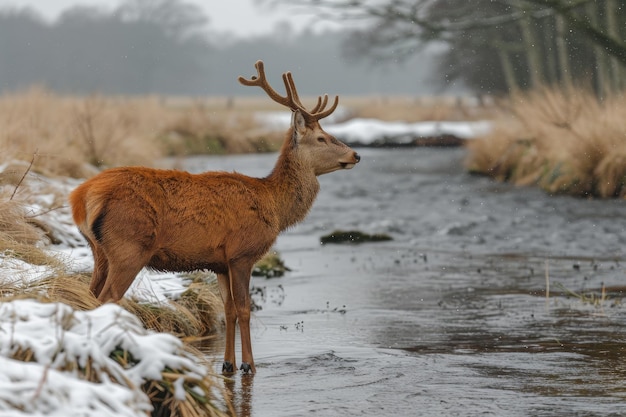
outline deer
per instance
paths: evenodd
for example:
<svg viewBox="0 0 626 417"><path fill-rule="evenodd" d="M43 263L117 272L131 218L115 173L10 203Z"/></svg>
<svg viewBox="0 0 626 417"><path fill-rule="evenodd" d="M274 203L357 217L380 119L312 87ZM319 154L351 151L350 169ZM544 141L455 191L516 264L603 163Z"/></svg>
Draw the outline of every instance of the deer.
<svg viewBox="0 0 626 417"><path fill-rule="evenodd" d="M167 170L144 167L118 167L105 170L76 187L69 196L73 219L93 253L94 266L89 288L100 303L120 301L142 268L161 271L182 272L209 270L216 274L224 309L225 331L225 348L222 372L228 374L236 371L235 336L236 326L239 325L242 360L240 370L245 374L256 374L250 338L250 279L253 266L274 245L279 233L303 220L309 212L320 189L318 176L335 171L353 168L361 159L358 153L322 129L318 121L333 113L338 105L339 97L328 107L328 94L318 97L316 105L309 111L301 102L291 72L282 73L286 96L276 92L267 81L263 61L254 63L258 74L249 79L239 76L238 81L245 86L258 86L275 102L290 109L292 117L273 170L265 178L255 178L235 172L210 171L197 174L176 170Z"/></svg>

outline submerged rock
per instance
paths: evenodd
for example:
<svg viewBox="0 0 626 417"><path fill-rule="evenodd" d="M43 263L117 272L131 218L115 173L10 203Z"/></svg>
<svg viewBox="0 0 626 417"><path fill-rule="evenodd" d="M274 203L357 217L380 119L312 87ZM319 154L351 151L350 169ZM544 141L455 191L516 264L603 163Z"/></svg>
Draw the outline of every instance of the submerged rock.
<svg viewBox="0 0 626 417"><path fill-rule="evenodd" d="M347 231L337 230L320 238L321 244L329 244L333 243L338 244L344 243L353 244L359 244L369 242L376 242L393 240L392 237L386 234L369 234L359 231Z"/></svg>

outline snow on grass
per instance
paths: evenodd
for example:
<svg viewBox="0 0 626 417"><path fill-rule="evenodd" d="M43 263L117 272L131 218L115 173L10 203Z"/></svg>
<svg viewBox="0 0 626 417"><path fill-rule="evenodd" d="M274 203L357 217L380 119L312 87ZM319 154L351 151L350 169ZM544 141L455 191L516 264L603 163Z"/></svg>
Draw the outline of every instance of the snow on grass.
<svg viewBox="0 0 626 417"><path fill-rule="evenodd" d="M145 416L152 407L148 397L141 389L146 380L162 380L161 372L166 369L185 369L185 376L200 379L208 372L205 368L195 363L182 347L182 342L173 335L146 331L137 318L116 304L107 304L91 311L82 312L60 303L40 303L33 300L16 300L0 304L0 364L3 370L0 374L0 410L12 410L11 415ZM113 358L115 351L128 352L132 358L125 367ZM23 360L26 352L33 357L31 362ZM185 393L177 392L176 398L185 398Z"/></svg>
<svg viewBox="0 0 626 417"><path fill-rule="evenodd" d="M100 384L78 379L71 374L42 366L36 362L24 362L0 357L0 367L4 370L0 375L0 416L42 416L65 417L72 415L88 417L93 416L117 416L124 417L145 416L152 408L146 396L142 394L104 379ZM48 381L54 381L53 385Z"/></svg>
<svg viewBox="0 0 626 417"><path fill-rule="evenodd" d="M43 279L50 275L50 267L39 265L34 265L12 256L11 253L3 252L5 253L0 253L0 278L3 283L14 285L20 283L24 283Z"/></svg>
<svg viewBox="0 0 626 417"><path fill-rule="evenodd" d="M462 139L470 139L487 133L490 129L490 123L485 121L471 122L441 122L437 121L409 123L405 122L385 122L374 119L365 119L355 118L342 123L332 124L325 127L327 132L342 140L352 144L369 145L384 140L388 143L404 144L410 143L416 138L438 137L448 135L456 136Z"/></svg>
<svg viewBox="0 0 626 417"><path fill-rule="evenodd" d="M360 118L353 118L343 122L336 122L345 118L346 111L339 107L334 115L325 120L324 127L325 131L350 144L367 146L383 141L389 144L405 144L410 143L416 138L432 138L449 135L455 136L462 139L469 139L487 134L491 129L491 121L427 121L411 123L400 121L389 122L376 119ZM279 130L284 130L289 127L291 119L291 112L269 112L260 114L258 118L268 128Z"/></svg>
<svg viewBox="0 0 626 417"><path fill-rule="evenodd" d="M149 381L162 381L162 373L167 369L175 399L182 400L186 397L184 386L188 381L202 381L209 373L183 349L182 342L173 335L146 330L137 317L115 304L107 304L91 311L76 311L62 303L43 303L33 300L15 300L0 303L0 391L0 416L71 416L146 416L152 408L152 403L142 388ZM31 173L18 189L14 199L20 200L27 215L45 225L55 244L39 246L52 256L62 261L71 271L90 273L93 267L92 253L72 220L66 196L80 181L69 179L47 178ZM168 305L166 300L175 299L188 288L188 281L176 274L154 273L144 270L133 283L128 295L148 303ZM15 288L56 275L55 265L31 265L9 250L0 253L0 279L2 284ZM125 367L113 357L120 354L128 356ZM14 186L6 186L10 196Z"/></svg>

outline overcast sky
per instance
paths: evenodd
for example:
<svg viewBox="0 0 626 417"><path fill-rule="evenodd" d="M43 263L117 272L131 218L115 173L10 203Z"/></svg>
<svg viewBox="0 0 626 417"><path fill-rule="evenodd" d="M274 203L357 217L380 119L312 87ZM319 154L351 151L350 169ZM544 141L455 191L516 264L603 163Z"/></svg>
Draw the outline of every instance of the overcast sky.
<svg viewBox="0 0 626 417"><path fill-rule="evenodd" d="M277 22L289 20L294 28L299 28L305 25L311 25L312 15L305 15L301 9L296 13L293 8L284 5L271 7L267 3L259 5L256 0L187 0L204 8L210 19L210 27L221 32L231 32L242 37L246 37L261 33L266 33L272 30ZM38 11L46 18L51 20L57 17L63 10L76 5L93 5L105 7L113 7L119 4L122 0L0 0L0 7L15 6L28 6Z"/></svg>

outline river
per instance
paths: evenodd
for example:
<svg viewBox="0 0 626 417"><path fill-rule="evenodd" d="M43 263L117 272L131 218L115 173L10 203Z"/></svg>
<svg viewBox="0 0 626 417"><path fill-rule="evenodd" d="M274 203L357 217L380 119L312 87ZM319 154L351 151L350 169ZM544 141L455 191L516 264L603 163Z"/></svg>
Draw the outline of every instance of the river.
<svg viewBox="0 0 626 417"><path fill-rule="evenodd" d="M396 150L361 149L362 161L353 169L320 177L321 191L306 221L279 236L276 248L292 271L282 278L253 280L255 302L261 306L252 319L252 338L257 370L255 377L238 375L225 384L232 394L238 415L259 417L294 416L597 416L626 415L626 310L621 301L625 286L626 238L624 201L598 201L548 195L536 188L520 188L467 174L463 168L464 149L419 148ZM221 157L198 157L185 160L182 167L195 173L204 170L234 170L257 177L270 173L276 154ZM358 245L319 245L320 237L337 229L388 233L393 241ZM221 364L222 347L219 342L209 353Z"/></svg>

